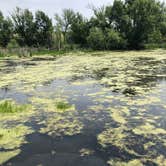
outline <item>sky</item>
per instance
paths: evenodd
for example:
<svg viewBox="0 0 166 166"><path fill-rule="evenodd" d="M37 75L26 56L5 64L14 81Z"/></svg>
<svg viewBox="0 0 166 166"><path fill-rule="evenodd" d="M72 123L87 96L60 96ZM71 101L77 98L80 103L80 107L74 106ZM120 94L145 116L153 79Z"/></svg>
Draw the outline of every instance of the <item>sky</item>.
<svg viewBox="0 0 166 166"><path fill-rule="evenodd" d="M93 4L94 6L99 7L103 5L109 5L114 0L0 0L0 11L2 11L5 16L7 16L14 10L16 6L23 8L23 9L27 8L31 10L33 12L37 10L41 10L45 12L50 16L48 17L54 18L55 13L61 13L62 9L67 8L71 8L75 10L76 11L78 11L88 18L92 15L92 11L90 10L88 6Z"/></svg>

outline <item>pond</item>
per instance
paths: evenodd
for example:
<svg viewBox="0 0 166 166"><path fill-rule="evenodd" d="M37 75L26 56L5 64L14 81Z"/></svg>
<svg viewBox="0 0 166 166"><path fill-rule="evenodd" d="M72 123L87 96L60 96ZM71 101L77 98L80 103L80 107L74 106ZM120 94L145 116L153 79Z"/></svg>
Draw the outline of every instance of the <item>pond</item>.
<svg viewBox="0 0 166 166"><path fill-rule="evenodd" d="M166 161L166 51L162 50L156 50L154 51L97 52L84 53L82 52L70 53L57 57L35 57L24 59L15 59L11 58L0 60L0 165L21 166L85 166L144 166L142 165L152 166L163 165Z"/></svg>

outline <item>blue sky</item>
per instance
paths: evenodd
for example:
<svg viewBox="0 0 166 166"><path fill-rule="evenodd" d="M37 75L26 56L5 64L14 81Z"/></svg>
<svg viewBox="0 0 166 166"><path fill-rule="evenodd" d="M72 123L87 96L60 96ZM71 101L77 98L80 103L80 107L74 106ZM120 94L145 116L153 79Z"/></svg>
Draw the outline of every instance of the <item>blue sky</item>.
<svg viewBox="0 0 166 166"><path fill-rule="evenodd" d="M53 18L55 13L59 13L65 8L71 8L82 13L84 16L89 17L93 14L92 13L90 9L88 8L88 4L92 4L96 6L101 6L104 4L106 5L111 4L112 0L0 0L0 9L4 14L6 16L10 14L16 6L23 8L28 8L32 11L41 10L45 11L51 18Z"/></svg>

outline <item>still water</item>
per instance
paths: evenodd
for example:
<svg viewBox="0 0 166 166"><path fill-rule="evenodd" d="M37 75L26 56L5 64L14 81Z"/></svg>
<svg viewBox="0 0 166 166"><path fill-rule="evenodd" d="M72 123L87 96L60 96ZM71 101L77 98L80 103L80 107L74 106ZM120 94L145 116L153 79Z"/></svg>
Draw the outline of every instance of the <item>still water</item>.
<svg viewBox="0 0 166 166"><path fill-rule="evenodd" d="M14 166L100 166L121 166L126 165L133 166L153 166L157 165L166 166L166 51L160 50L155 51L125 52L115 52L71 53L55 58L48 58L14 59L0 60L0 99L2 103L5 100L13 101L19 105L30 105L31 109L18 113L9 114L5 113L0 113L0 164ZM68 105L66 107L61 105Z"/></svg>

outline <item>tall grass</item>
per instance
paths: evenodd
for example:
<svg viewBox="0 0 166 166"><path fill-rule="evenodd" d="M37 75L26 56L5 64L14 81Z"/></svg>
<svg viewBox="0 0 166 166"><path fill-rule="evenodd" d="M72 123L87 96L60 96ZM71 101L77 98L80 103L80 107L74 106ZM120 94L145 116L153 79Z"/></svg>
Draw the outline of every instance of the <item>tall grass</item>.
<svg viewBox="0 0 166 166"><path fill-rule="evenodd" d="M25 57L31 57L33 52L37 51L36 50L35 48L21 47L23 48L9 48L3 49L5 48L0 48L0 57L8 57L12 56Z"/></svg>
<svg viewBox="0 0 166 166"><path fill-rule="evenodd" d="M3 100L5 101L1 101L0 104L0 113L15 113L20 112L27 111L28 107L29 109L28 105L19 105L14 102L15 101L7 100Z"/></svg>
<svg viewBox="0 0 166 166"><path fill-rule="evenodd" d="M56 108L61 110L65 110L71 108L71 105L67 103L63 102L59 102L57 103L56 104Z"/></svg>

